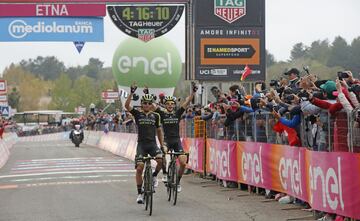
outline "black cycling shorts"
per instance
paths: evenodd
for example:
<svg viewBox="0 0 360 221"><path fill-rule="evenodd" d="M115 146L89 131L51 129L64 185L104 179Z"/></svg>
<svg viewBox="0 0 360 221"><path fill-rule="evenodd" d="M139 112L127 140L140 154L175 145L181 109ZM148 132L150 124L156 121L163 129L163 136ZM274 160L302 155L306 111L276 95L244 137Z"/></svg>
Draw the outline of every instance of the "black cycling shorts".
<svg viewBox="0 0 360 221"><path fill-rule="evenodd" d="M166 145L170 151L173 150L175 151L173 152L184 152L180 139L172 139L164 141L166 142Z"/></svg>
<svg viewBox="0 0 360 221"><path fill-rule="evenodd" d="M142 158L145 156L150 155L151 157L155 157L159 155L161 155L161 156L158 157L162 157L162 153L161 149L158 147L156 143L150 143L146 144L142 143L138 143L137 148L137 150L135 158L135 167L139 162L143 162Z"/></svg>

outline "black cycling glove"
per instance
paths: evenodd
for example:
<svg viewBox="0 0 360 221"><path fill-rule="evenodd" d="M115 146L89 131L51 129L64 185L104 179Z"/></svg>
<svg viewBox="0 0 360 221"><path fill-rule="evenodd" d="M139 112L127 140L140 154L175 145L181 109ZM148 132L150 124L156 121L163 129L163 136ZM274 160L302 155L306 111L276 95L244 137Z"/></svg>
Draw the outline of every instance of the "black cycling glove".
<svg viewBox="0 0 360 221"><path fill-rule="evenodd" d="M129 88L131 89L131 93L135 93L135 92L137 88L137 86L135 85L133 85Z"/></svg>
<svg viewBox="0 0 360 221"><path fill-rule="evenodd" d="M198 86L197 88L196 83L192 82L192 90L194 93L198 90Z"/></svg>

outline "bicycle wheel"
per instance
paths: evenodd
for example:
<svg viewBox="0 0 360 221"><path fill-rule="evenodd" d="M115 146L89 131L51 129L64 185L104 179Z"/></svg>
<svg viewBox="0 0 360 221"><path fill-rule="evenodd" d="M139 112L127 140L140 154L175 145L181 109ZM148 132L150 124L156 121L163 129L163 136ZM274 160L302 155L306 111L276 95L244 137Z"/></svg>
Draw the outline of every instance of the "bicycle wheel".
<svg viewBox="0 0 360 221"><path fill-rule="evenodd" d="M176 205L177 200L177 196L178 192L177 193L179 181L178 178L178 168L175 162L174 161L173 176L173 182L174 180L172 189L173 191L173 205Z"/></svg>
<svg viewBox="0 0 360 221"><path fill-rule="evenodd" d="M149 185L150 187L149 182L150 184L149 180L149 176L148 175L149 171L148 167L146 167L144 175L144 194L145 200L144 198L145 202L145 210L149 209L148 208L149 202Z"/></svg>
<svg viewBox="0 0 360 221"><path fill-rule="evenodd" d="M149 213L150 217L152 215L153 203L153 195L154 191L153 180L152 170L151 165L149 165L148 168L147 178L149 182L148 183L148 197L147 201L148 199L149 209ZM150 162L148 163L150 164Z"/></svg>
<svg viewBox="0 0 360 221"><path fill-rule="evenodd" d="M167 177L167 187L168 201L172 200L171 199L172 192L173 178L173 162L172 160L169 164L167 172L168 172Z"/></svg>

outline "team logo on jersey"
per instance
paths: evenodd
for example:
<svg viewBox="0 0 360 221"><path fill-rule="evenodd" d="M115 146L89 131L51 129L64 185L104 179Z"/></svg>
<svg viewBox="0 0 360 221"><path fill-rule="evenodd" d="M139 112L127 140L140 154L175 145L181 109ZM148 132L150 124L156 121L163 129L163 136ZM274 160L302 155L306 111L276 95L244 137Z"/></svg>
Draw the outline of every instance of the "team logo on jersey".
<svg viewBox="0 0 360 221"><path fill-rule="evenodd" d="M246 0L214 0L214 14L220 18L228 22L228 23L232 23L237 20L246 15Z"/></svg>

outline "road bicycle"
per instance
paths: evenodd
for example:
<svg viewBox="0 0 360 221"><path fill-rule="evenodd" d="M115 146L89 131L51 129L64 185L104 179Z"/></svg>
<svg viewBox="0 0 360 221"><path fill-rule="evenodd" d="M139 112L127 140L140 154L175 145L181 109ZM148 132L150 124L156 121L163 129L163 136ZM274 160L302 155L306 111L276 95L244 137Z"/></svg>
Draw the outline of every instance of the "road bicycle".
<svg viewBox="0 0 360 221"><path fill-rule="evenodd" d="M167 169L168 173L167 174L167 180L166 185L167 189L168 201L170 202L172 198L173 201L173 205L176 205L177 201L178 189L179 181L178 177L178 173L179 167L178 169L177 161L178 157L182 155L186 155L188 160L189 153L179 152L173 152L173 151L166 154L170 155L170 161Z"/></svg>
<svg viewBox="0 0 360 221"><path fill-rule="evenodd" d="M156 157L147 156L145 157L142 158L142 159L145 163L144 181L143 184L144 194L145 206L145 210L148 210L149 208L149 213L150 217L152 215L153 205L153 195L154 191L153 180L153 173L151 164L151 160L154 160L155 158Z"/></svg>

